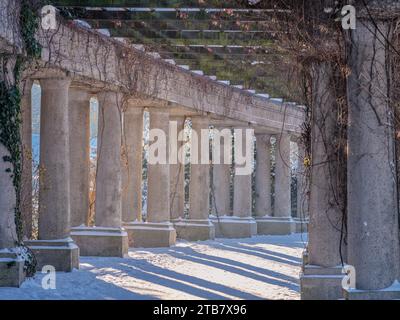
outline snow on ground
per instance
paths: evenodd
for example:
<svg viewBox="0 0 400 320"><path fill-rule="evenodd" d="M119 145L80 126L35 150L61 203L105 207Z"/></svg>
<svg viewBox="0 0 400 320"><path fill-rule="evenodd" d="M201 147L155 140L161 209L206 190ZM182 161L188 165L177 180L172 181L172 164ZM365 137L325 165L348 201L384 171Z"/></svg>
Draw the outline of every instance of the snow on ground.
<svg viewBox="0 0 400 320"><path fill-rule="evenodd" d="M76 270L71 273L56 273L56 290L46 290L41 287L42 274L26 281L21 288L0 288L0 299L151 299L299 299L299 289L298 280L301 262L301 254L305 245L306 235L294 234L289 236L258 236L246 239L218 239L214 241L192 242L178 242L176 246L169 248L141 249L130 249L128 258L99 258L93 257L81 258L80 270Z"/></svg>

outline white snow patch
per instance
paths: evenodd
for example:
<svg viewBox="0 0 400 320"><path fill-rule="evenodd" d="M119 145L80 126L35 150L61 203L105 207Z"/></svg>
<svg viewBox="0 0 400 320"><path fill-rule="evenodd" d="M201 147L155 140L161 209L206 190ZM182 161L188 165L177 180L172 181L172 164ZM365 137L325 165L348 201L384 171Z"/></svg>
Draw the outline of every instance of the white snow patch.
<svg viewBox="0 0 400 320"><path fill-rule="evenodd" d="M305 245L306 235L295 234L288 236L260 236L244 239L224 239L196 242L179 241L177 245L169 248L131 249L128 258L111 258L89 257L81 258L80 270L75 270L71 273L57 273L56 290L46 290L41 287L42 274L38 273L35 278L26 280L20 288L0 288L0 299L299 299L299 289L298 280L301 263L301 255Z"/></svg>

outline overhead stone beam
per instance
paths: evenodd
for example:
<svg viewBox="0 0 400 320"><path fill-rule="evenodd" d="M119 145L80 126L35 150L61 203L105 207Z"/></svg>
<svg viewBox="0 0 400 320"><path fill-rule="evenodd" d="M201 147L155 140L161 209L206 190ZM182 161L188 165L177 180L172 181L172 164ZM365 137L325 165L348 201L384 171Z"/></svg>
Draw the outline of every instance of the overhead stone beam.
<svg viewBox="0 0 400 320"><path fill-rule="evenodd" d="M188 108L250 123L255 125L285 130L291 132L299 132L304 119L303 109L290 104L272 102L268 99L253 94L193 73L159 59L154 58L143 52L96 32L64 21L59 16L57 30L46 31L39 29L38 38L43 47L42 54L42 65L34 71L33 77L39 78L44 74L43 67L68 73L75 80L89 83L92 88L96 86L100 89L107 87L117 88L133 96L139 95L165 101Z"/></svg>

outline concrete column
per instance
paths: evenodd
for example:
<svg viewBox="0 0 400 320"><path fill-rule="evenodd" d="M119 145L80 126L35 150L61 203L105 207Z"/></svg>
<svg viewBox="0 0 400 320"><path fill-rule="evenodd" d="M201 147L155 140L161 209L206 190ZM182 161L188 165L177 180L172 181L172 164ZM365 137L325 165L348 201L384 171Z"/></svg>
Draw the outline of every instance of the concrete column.
<svg viewBox="0 0 400 320"><path fill-rule="evenodd" d="M120 94L112 92L102 92L98 94L99 108L98 152L97 166L96 187L95 218L95 225L99 227L105 227L120 228L122 219L121 202L121 163L122 115L122 103Z"/></svg>
<svg viewBox="0 0 400 320"><path fill-rule="evenodd" d="M298 157L297 180L297 208L296 217L300 219L304 219L308 218L309 197L309 193L307 179L307 174L306 169L304 165L304 160L306 156L305 153L305 148L302 143L298 142Z"/></svg>
<svg viewBox="0 0 400 320"><path fill-rule="evenodd" d="M256 217L272 216L272 212L271 205L271 146L270 142L271 136L267 134L256 134L256 158L255 191L256 189L255 213Z"/></svg>
<svg viewBox="0 0 400 320"><path fill-rule="evenodd" d="M290 187L291 183L290 168L290 135L284 133L277 136L276 145L277 145L275 159L276 163L275 168L275 191L274 214L275 217L282 217L287 218L291 216L291 206Z"/></svg>
<svg viewBox="0 0 400 320"><path fill-rule="evenodd" d="M149 107L150 119L150 148L154 149L154 155L149 155L148 164L148 184L147 213L146 222L139 222L130 225L130 232L132 232L132 245L135 247L167 247L175 244L176 238L176 232L170 220L170 164L168 163L169 147L169 112L168 108L163 108ZM164 153L166 159L161 159Z"/></svg>
<svg viewBox="0 0 400 320"><path fill-rule="evenodd" d="M23 234L25 239L30 239L32 235L32 168L32 115L31 96L31 92L33 81L29 79L22 83L21 88L21 115L22 123L21 121L22 157L21 188L20 201L20 206L23 222Z"/></svg>
<svg viewBox="0 0 400 320"><path fill-rule="evenodd" d="M74 238L81 250L81 255L88 256L115 256L122 257L127 253L128 247L128 239L127 234L121 226L122 222L121 201L121 147L122 119L122 94L110 91L98 92L99 114L99 118L97 164L96 187L95 214L95 227L79 228L75 228L72 234Z"/></svg>
<svg viewBox="0 0 400 320"><path fill-rule="evenodd" d="M168 163L150 163L153 161L149 161L148 166L148 193L147 216L147 222L164 223L170 221L170 174L169 169L170 167ZM169 147L169 113L168 109L154 108L150 108L150 130L160 130L165 134L166 140L165 152L167 161L168 161Z"/></svg>
<svg viewBox="0 0 400 320"><path fill-rule="evenodd" d="M238 167L242 167L240 166L235 159L234 191L233 216L238 217L251 217L252 213L252 183L251 172L242 175L237 174ZM242 132L240 136L237 135L237 132L235 132L235 139L242 139L242 152L243 154L245 149L246 143L246 133L245 128L242 128ZM235 148L238 146L235 144ZM253 148L251 148L251 149L253 153Z"/></svg>
<svg viewBox="0 0 400 320"><path fill-rule="evenodd" d="M310 213L308 250L304 257L304 266L301 278L301 299L337 299L341 297L341 259L340 254L343 211L345 198L343 182L344 170L338 163L340 162L336 155L341 147L333 142L340 140L335 138L339 115L332 110L339 110L332 81L334 77L334 71L329 63L314 64L312 69L313 93L312 125L311 132L311 154ZM342 243L342 252L345 259L345 249Z"/></svg>
<svg viewBox="0 0 400 320"><path fill-rule="evenodd" d="M204 116L194 116L192 119L192 136L197 135L198 139L197 147L192 137L191 154L198 152L198 163L191 162L189 193L189 215L188 219L175 224L178 238L194 241L212 239L215 237L215 230L213 225L209 219L209 215L210 175L210 168L209 163L204 163L200 160L203 158L209 161L209 148L203 150L202 145L209 145L209 119ZM208 141L202 141L204 137ZM202 154L204 152L208 153L206 155Z"/></svg>
<svg viewBox="0 0 400 320"><path fill-rule="evenodd" d="M221 219L213 219L216 229L216 233L218 237L235 238L240 238L251 237L257 233L257 225L255 221L252 217L252 183L251 170L248 172L240 172L244 164L238 163L238 159L235 159L234 188L233 215L230 217L224 217ZM234 129L234 137L235 141L234 148L239 148L242 150L235 150L235 158L237 153L241 153L243 157L247 151L246 144L246 135L250 132L253 136L253 131L247 131L246 128L240 128L240 130ZM251 163L247 163L247 166L252 166L253 156L253 137L251 135L250 158ZM237 143L239 138L241 143Z"/></svg>
<svg viewBox="0 0 400 320"><path fill-rule="evenodd" d="M7 146L0 142L0 287L19 287L25 279L25 272L24 268L25 260L23 256L15 248L19 243L21 239L17 236L17 230L15 220L15 211L17 203L17 196L16 189L13 182L13 174L14 170L13 163L10 161L11 155L9 148L15 146ZM13 80L12 77L13 73L12 71L15 67L16 59L2 59L2 72L0 72L0 81L4 81L7 76L6 84ZM20 170L22 168L14 168Z"/></svg>
<svg viewBox="0 0 400 320"><path fill-rule="evenodd" d="M142 166L143 144L143 108L141 107L130 106L124 111L123 132L123 145L122 168L122 215L124 223L128 223L142 220Z"/></svg>
<svg viewBox="0 0 400 320"><path fill-rule="evenodd" d="M290 135L286 133L282 133L276 137L275 161L274 206L274 216L264 217L257 218L258 233L262 234L279 235L290 234L295 231L296 226L294 221L291 216L291 188L290 165Z"/></svg>
<svg viewBox="0 0 400 320"><path fill-rule="evenodd" d="M393 106L389 105L388 88L390 84L387 70L391 70L389 65L387 41L391 42L390 23L378 19L375 24L368 18L357 24L357 29L351 31L351 47L349 61L351 73L348 79L348 97L349 107L348 130L348 163L347 167L348 185L348 263L354 266L356 273L356 290L345 290L345 297L349 299L400 299L400 286L395 283L399 278L399 249L398 200L394 145L394 113Z"/></svg>
<svg viewBox="0 0 400 320"><path fill-rule="evenodd" d="M230 176L231 164L228 160L224 158L224 152L225 148L229 148L230 154L232 151L231 143L232 139L232 133L230 128L222 127L215 127L219 135L214 130L213 145L213 163L212 208L212 213L214 217L231 216L230 201ZM219 148L219 159L216 158L216 148ZM217 160L219 160L217 164Z"/></svg>
<svg viewBox="0 0 400 320"><path fill-rule="evenodd" d="M1 158L0 165L0 184L2 192L0 192L0 249L9 248L13 248L18 241L15 222L15 216L16 194L11 175L9 171L14 169L11 162L3 161L3 157L9 157L10 154L6 147L0 144L0 154Z"/></svg>
<svg viewBox="0 0 400 320"><path fill-rule="evenodd" d="M272 218L271 196L271 141L270 143L271 136L267 134L256 134L256 165L255 184L256 192L255 211L257 226L257 234L273 234L274 232L270 230Z"/></svg>
<svg viewBox="0 0 400 320"><path fill-rule="evenodd" d="M200 163L200 160L198 164L191 163L189 193L189 200L190 204L189 215L189 219L197 219L201 220L208 219L209 213L210 175L209 164ZM209 131L209 121L207 117L192 117L192 135L195 131L199 138L199 142L197 146L198 150L198 154L200 157L202 150L200 140L204 137L201 133L202 130Z"/></svg>
<svg viewBox="0 0 400 320"><path fill-rule="evenodd" d="M35 254L40 268L44 265L53 265L57 271L70 271L79 265L78 249L70 237L70 180L69 135L68 108L70 80L65 78L47 78L40 81L42 90L41 105L40 148L39 217L39 227L38 240L27 242Z"/></svg>
<svg viewBox="0 0 400 320"><path fill-rule="evenodd" d="M0 227L0 287L19 287L24 280L25 276L24 265L24 261L14 249L18 241L16 230L15 219L16 193L10 171L14 169L10 162L3 161L3 157L9 157L10 155L9 151L0 142Z"/></svg>
<svg viewBox="0 0 400 320"><path fill-rule="evenodd" d="M74 227L87 225L88 221L89 205L89 180L90 158L90 95L86 90L71 86L69 94L69 129L70 135L69 139L70 153L70 199L71 221L71 226Z"/></svg>
<svg viewBox="0 0 400 320"><path fill-rule="evenodd" d="M70 171L69 158L69 139L68 116L68 96L70 80L66 79L44 79L40 81L42 90L41 105L40 148L40 176L39 203L39 233L38 235L40 240L48 240L65 239L69 237L70 227L70 182L69 175Z"/></svg>
<svg viewBox="0 0 400 320"><path fill-rule="evenodd" d="M297 139L298 153L298 165L296 174L297 178L297 191L296 189L297 197L297 202L296 215L294 218L296 225L296 233L302 233L307 231L308 220L309 214L309 190L307 173L306 169L304 165L305 156L305 148L303 144Z"/></svg>
<svg viewBox="0 0 400 320"><path fill-rule="evenodd" d="M142 221L142 167L143 145L143 108L132 105L127 108L124 112L123 127L123 143L122 166L122 217L124 224L124 226L128 234L129 246L134 247L134 231L136 223Z"/></svg>
<svg viewBox="0 0 400 320"><path fill-rule="evenodd" d="M170 217L172 221L180 219L184 217L185 193L184 188L185 164L181 163L179 159L184 159L184 153L183 149L184 143L183 141L179 141L179 136L177 141L170 141L171 144L175 142L177 154L176 164L170 164L170 205L171 209L170 213ZM174 117L170 117L170 122L174 121L177 125L177 134L184 130L185 116L176 116Z"/></svg>

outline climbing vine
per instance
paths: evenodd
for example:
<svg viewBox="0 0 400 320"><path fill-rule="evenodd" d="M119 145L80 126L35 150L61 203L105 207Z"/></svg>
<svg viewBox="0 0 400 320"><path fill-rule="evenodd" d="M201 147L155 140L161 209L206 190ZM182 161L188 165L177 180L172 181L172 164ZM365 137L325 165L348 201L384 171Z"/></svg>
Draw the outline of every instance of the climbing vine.
<svg viewBox="0 0 400 320"><path fill-rule="evenodd" d="M28 59L39 58L41 54L41 47L38 41L36 40L35 35L39 27L39 17L36 9L38 9L38 5L33 3L29 0L23 0L21 5L20 20L21 35L26 53Z"/></svg>
<svg viewBox="0 0 400 320"><path fill-rule="evenodd" d="M41 51L41 47L35 37L36 32L39 26L39 17L36 9L39 7L29 0L22 0L21 5L19 18L20 34L24 49L24 53L1 55L3 77L1 77L0 84L0 142L8 151L9 155L4 156L2 160L12 164L12 168L6 170L11 176L16 196L16 204L14 209L16 230L17 237L16 242L25 261L25 267L27 276L33 276L36 268L36 261L30 250L23 245L23 224L20 205L21 199L21 145L22 145L20 132L21 122L21 92L20 85L22 71L29 62L40 57Z"/></svg>

